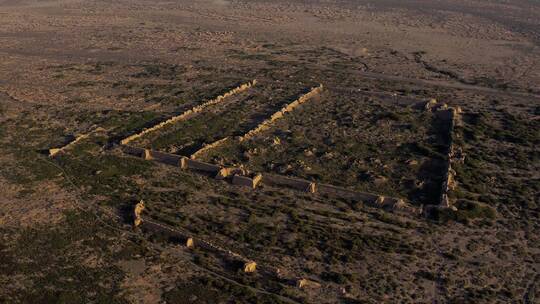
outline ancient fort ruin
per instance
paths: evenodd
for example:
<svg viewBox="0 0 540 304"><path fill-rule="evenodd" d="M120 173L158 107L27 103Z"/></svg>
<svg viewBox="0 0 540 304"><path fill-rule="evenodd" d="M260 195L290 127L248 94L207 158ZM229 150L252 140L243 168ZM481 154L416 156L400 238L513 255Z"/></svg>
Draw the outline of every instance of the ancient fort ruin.
<svg viewBox="0 0 540 304"><path fill-rule="evenodd" d="M190 155L186 156L158 151L152 149L139 147L133 144L135 140L153 132L157 132L164 127L190 118L196 113L200 113L212 106L221 103L227 98L244 91L257 84L255 80L238 87L210 101L204 103L154 126L132 135L120 141L119 149L125 154L175 167L181 170L188 170L195 173L200 173L231 184L242 187L250 191L255 191L262 187L284 188L312 195L336 198L343 200L359 202L371 207L378 208L388 211L416 216L422 214L423 208L413 206L401 198L366 192L356 191L328 184L316 182L296 177L264 172L252 172L241 167L229 167L205 162L198 159L204 154L225 144L247 141L263 133L271 128L275 122L307 102L319 99L325 88L321 85L313 88L307 93L286 105L243 135L235 138L231 137L226 137L204 146ZM276 274L280 271L268 265L262 265L249 258L218 245L208 240L202 239L178 227L174 227L164 224L144 215L145 203L141 201L133 207L133 223L135 227L141 227L173 235L183 243L186 248L200 248L218 253L230 260L242 263L242 271L248 273L262 270ZM455 186L455 172L452 168L452 163L463 160L460 151L452 140L454 126L459 123L459 115L462 109L449 107L444 104L439 104L434 100L430 100L425 106L425 110L433 112L440 120L447 122L449 136L450 140L448 149L447 162L438 208L452 208L452 201L448 194ZM295 279L299 288L319 288L320 284L305 278ZM77 137L78 138L64 147L56 150L51 148L52 155L64 152L89 135Z"/></svg>

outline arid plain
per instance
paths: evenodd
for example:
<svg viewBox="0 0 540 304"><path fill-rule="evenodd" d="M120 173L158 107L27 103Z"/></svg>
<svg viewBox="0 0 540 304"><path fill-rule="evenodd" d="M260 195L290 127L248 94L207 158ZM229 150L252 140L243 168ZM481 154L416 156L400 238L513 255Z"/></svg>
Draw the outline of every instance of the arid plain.
<svg viewBox="0 0 540 304"><path fill-rule="evenodd" d="M540 291L540 2L524 0L344 1L186 1L77 1L0 0L0 303L539 303Z"/></svg>

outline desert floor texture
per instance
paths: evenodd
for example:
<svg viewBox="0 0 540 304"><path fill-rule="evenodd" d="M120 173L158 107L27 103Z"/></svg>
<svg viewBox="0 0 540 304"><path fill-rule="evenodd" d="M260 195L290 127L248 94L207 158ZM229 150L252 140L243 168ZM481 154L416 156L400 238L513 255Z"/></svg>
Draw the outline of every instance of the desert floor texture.
<svg viewBox="0 0 540 304"><path fill-rule="evenodd" d="M540 2L529 0L376 0L281 1L201 0L144 1L140 0L0 0L0 303L540 303ZM251 182L261 173L263 183L254 189L214 178L214 174L196 172L127 154L120 141L211 100L219 100L191 116L129 142L133 147L189 158L226 168L241 168L240 180ZM398 199L414 213L380 207L377 203L318 193L315 187L323 184ZM264 177L272 174L305 180L314 188L299 189L266 185ZM276 113L321 84L321 93L282 115ZM143 199L142 224L134 228L133 207ZM257 84L220 99L220 95L255 79ZM248 139L240 138L270 118L268 126ZM455 113L455 125L441 118L443 113ZM204 240L222 249L212 250L199 246ZM67 146L56 155L50 156L50 149ZM246 268L246 261L256 262L257 270ZM451 205L441 206L441 196L447 196ZM451 190L443 187L451 172ZM194 238L194 247L187 243L186 236Z"/></svg>

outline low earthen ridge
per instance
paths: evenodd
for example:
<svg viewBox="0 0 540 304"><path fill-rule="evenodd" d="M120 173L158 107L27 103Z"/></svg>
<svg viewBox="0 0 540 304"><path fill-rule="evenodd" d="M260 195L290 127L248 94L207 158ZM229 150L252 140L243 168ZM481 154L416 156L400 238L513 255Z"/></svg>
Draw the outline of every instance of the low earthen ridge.
<svg viewBox="0 0 540 304"><path fill-rule="evenodd" d="M210 106L223 102L227 98L234 95L245 91L257 84L256 80L252 81L237 87L222 95L221 95L214 99L206 102L200 105L194 107L188 110L177 116L175 116L152 127L145 129L140 133L134 134L122 140L121 139L121 144L125 145L131 142L136 139L140 138L145 135L160 129L168 125L170 125L183 120L192 114L200 112L204 109Z"/></svg>
<svg viewBox="0 0 540 304"><path fill-rule="evenodd" d="M124 145L120 147L125 153L136 156L170 165L176 166L182 169L188 169L214 175L218 179L223 180L232 177L231 182L238 185L247 186L253 189L257 188L259 184L266 184L272 186L290 188L305 192L316 193L355 200L362 201L374 207L414 214L418 214L422 211L410 205L399 198L387 197L370 193L354 191L347 189L325 184L321 184L293 177L287 177L273 174L263 173L255 173L248 175L240 168L224 168L218 165L208 163L177 155Z"/></svg>
<svg viewBox="0 0 540 304"><path fill-rule="evenodd" d="M50 157L54 157L66 151L74 146L81 141L87 138L91 135L97 133L103 132L107 131L102 127L98 127L93 130L85 134L78 135L75 139L64 146L59 148L53 148L49 149L49 155Z"/></svg>
<svg viewBox="0 0 540 304"><path fill-rule="evenodd" d="M191 159L195 159L199 156L206 152L218 147L224 144L230 140L230 137L225 137L225 138L218 140L211 144L206 145L192 154L190 157Z"/></svg>
<svg viewBox="0 0 540 304"><path fill-rule="evenodd" d="M303 95L296 100L288 104L280 110L275 113L268 119L264 121L255 128L246 133L244 136L240 137L240 142L249 139L262 132L269 129L272 124L277 120L282 118L285 113L292 111L300 105L308 101L321 94L324 89L322 84L318 85L320 86L314 88L309 92Z"/></svg>
<svg viewBox="0 0 540 304"><path fill-rule="evenodd" d="M233 139L242 142L244 140L252 137L259 133L269 129L271 124L277 120L283 117L285 113L292 111L301 104L312 99L314 97L318 95L322 92L323 88L322 84L318 87L314 88L308 93L303 95L298 99L288 104L284 107L272 115L267 119L261 123L255 128L249 131L243 136ZM223 145L231 140L233 138L227 137L218 140L213 143L206 145L191 155L190 159L195 159L207 152L218 147Z"/></svg>

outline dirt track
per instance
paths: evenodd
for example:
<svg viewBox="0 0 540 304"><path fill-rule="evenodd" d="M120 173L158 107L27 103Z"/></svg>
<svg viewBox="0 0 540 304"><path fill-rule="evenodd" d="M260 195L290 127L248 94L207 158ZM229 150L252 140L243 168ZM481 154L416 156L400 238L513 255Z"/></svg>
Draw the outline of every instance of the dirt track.
<svg viewBox="0 0 540 304"><path fill-rule="evenodd" d="M429 80L409 78L369 72L360 71L358 73L362 76L373 79L384 80L395 82L404 82L427 86L431 86L463 90L474 91L493 96L508 96L524 98L540 100L540 95L523 92L515 92L503 90L480 86L448 81Z"/></svg>

